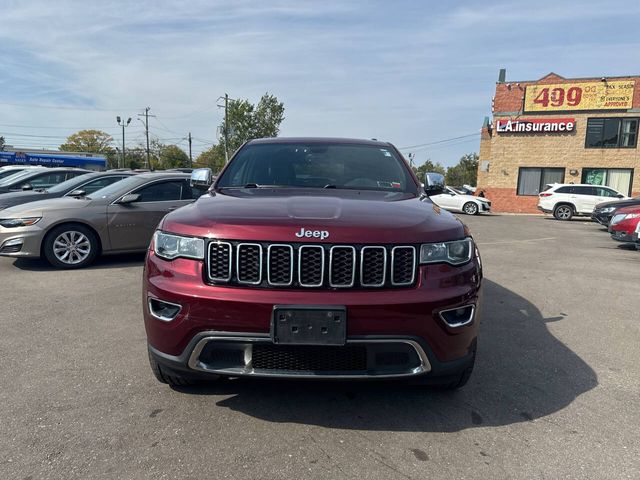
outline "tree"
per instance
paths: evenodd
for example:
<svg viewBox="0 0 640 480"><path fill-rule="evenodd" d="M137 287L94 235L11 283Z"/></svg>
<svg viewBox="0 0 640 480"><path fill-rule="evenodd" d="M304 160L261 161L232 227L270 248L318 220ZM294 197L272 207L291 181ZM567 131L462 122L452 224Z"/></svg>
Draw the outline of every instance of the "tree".
<svg viewBox="0 0 640 480"><path fill-rule="evenodd" d="M0 151L4 151L5 144L5 140L3 136L0 136Z"/></svg>
<svg viewBox="0 0 640 480"><path fill-rule="evenodd" d="M193 166L211 168L213 172L217 174L222 169L225 164L225 156L223 144L218 144L202 152L196 159Z"/></svg>
<svg viewBox="0 0 640 480"><path fill-rule="evenodd" d="M479 158L477 153L471 153L462 156L458 164L447 169L446 176L446 185L461 186L465 184L475 186L477 182L477 173Z"/></svg>
<svg viewBox="0 0 640 480"><path fill-rule="evenodd" d="M446 173L445 168L439 163L433 163L429 158L423 164L417 167L412 167L413 171L421 182L424 182L425 176L426 173L431 172L439 173L443 175Z"/></svg>
<svg viewBox="0 0 640 480"><path fill-rule="evenodd" d="M67 137L66 143L64 143L58 148L62 151L75 152L82 152L97 153L106 155L114 153L114 149L112 145L113 139L109 134L98 130L82 130Z"/></svg>
<svg viewBox="0 0 640 480"><path fill-rule="evenodd" d="M162 169L166 169L189 166L189 156L181 149L175 145L166 145L161 148L159 152L159 157L158 168Z"/></svg>
<svg viewBox="0 0 640 480"><path fill-rule="evenodd" d="M228 125L223 121L220 127L223 134L221 142L224 152L224 132L227 132L229 155L236 151L242 144L248 140L257 138L274 137L278 135L280 125L284 119L284 104L273 95L265 93L261 98L257 105L253 105L247 100L230 100L228 104Z"/></svg>

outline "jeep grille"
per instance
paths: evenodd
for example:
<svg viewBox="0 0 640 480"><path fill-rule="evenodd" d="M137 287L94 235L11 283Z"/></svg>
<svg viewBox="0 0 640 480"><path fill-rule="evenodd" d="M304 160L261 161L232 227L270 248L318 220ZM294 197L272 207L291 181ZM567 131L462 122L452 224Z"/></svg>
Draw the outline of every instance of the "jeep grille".
<svg viewBox="0 0 640 480"><path fill-rule="evenodd" d="M207 267L207 282L215 284L237 285L267 288L317 288L334 289L357 288L396 288L414 286L417 267L417 250L415 246L363 245L322 245L219 241L213 241L208 244Z"/></svg>

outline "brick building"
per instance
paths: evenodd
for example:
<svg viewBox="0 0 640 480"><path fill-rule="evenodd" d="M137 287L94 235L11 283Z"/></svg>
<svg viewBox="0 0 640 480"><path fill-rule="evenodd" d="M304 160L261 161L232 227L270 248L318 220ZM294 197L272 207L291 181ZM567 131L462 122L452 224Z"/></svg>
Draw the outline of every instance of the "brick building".
<svg viewBox="0 0 640 480"><path fill-rule="evenodd" d="M567 79L552 73L536 81L506 82L505 70L501 70L492 105L492 119L486 118L482 128L479 157L478 186L492 202L493 210L499 212L537 213L538 194L549 183L584 183L609 186L626 195L640 195L640 155L638 151L638 126L640 118L640 76Z"/></svg>

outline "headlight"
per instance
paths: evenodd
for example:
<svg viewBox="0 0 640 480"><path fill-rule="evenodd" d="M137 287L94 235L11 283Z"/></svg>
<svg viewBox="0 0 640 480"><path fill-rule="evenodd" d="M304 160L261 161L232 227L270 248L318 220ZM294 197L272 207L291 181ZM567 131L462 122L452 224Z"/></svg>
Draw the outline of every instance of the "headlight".
<svg viewBox="0 0 640 480"><path fill-rule="evenodd" d="M473 246L473 242L471 238L464 238L466 239L456 241L437 243L422 244L420 251L420 264L439 263L448 263L454 265L460 265L470 261L474 250Z"/></svg>
<svg viewBox="0 0 640 480"><path fill-rule="evenodd" d="M38 222L42 217L27 217L23 218L14 218L0 219L0 226L7 228L14 228L34 225L34 224Z"/></svg>
<svg viewBox="0 0 640 480"><path fill-rule="evenodd" d="M171 260L179 257L197 259L204 259L204 240L201 238L188 237L169 234L160 231L156 231L154 235L154 250L155 254L164 259Z"/></svg>
<svg viewBox="0 0 640 480"><path fill-rule="evenodd" d="M616 207L606 207L601 209L600 208L600 213L608 213L613 211L616 210Z"/></svg>
<svg viewBox="0 0 640 480"><path fill-rule="evenodd" d="M615 225L621 221L625 218L625 215L623 214L618 214L613 216L610 222L610 225Z"/></svg>

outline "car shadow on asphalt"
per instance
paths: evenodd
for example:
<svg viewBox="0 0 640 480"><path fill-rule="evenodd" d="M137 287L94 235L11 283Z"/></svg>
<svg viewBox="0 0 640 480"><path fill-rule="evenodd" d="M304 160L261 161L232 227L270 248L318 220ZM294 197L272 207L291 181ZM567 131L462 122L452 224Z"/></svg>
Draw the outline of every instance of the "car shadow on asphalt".
<svg viewBox="0 0 640 480"><path fill-rule="evenodd" d="M145 253L131 253L127 254L107 255L98 257L92 264L82 269L84 270L92 270L118 268L137 267L144 265ZM45 259L27 258L18 258L13 262L13 266L22 270L29 271L59 271L64 272L65 270L56 268L50 265Z"/></svg>
<svg viewBox="0 0 640 480"><path fill-rule="evenodd" d="M533 421L563 409L572 403L577 397L599 385L596 373L577 355L550 333L547 323L568 320L561 310L556 317L544 318L538 308L527 300L502 286L484 279L484 302L476 368L466 388L453 392L444 392L436 389L389 382L318 382L274 381L235 379L199 386L179 389L183 394L221 396L211 407L222 407L270 422L309 424L329 428L386 431L427 431L450 432L476 427L497 426ZM570 434L579 433L573 429Z"/></svg>

